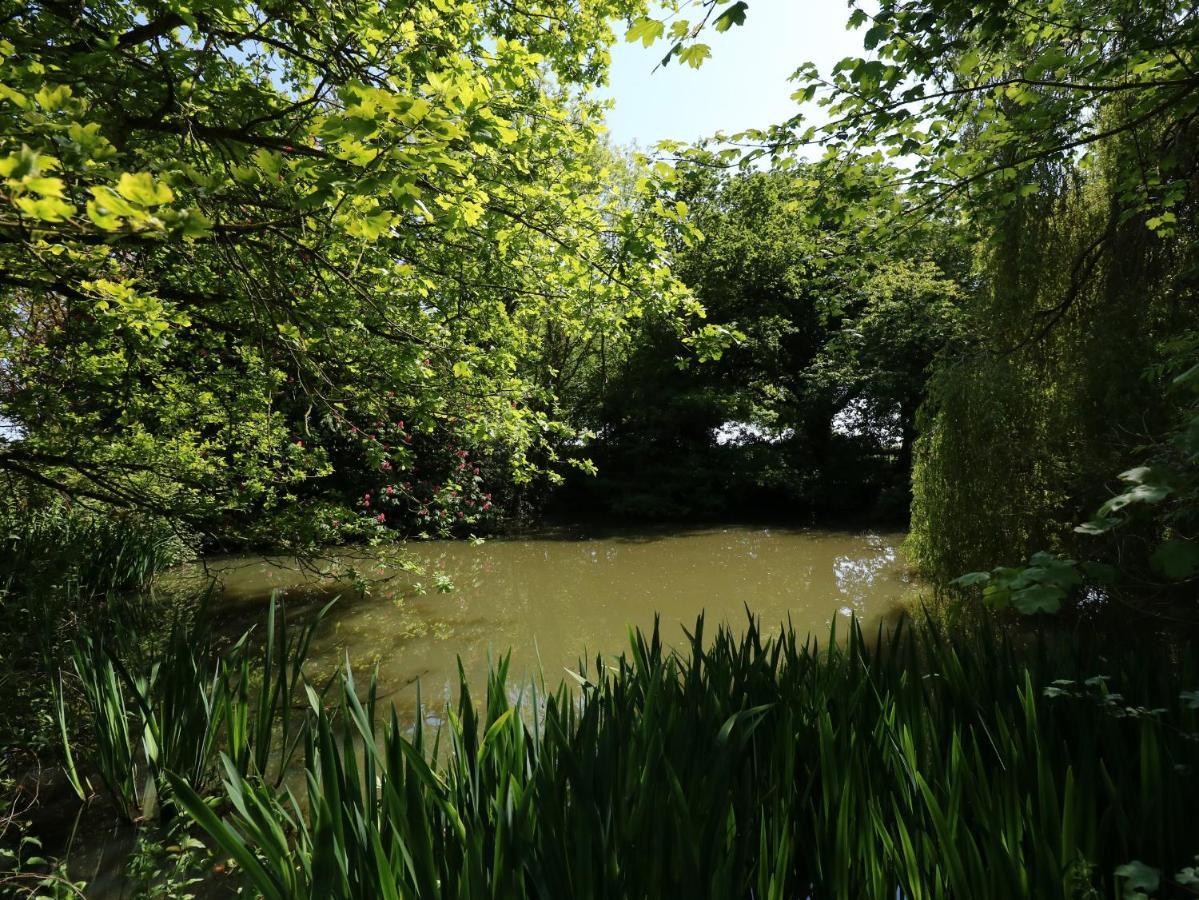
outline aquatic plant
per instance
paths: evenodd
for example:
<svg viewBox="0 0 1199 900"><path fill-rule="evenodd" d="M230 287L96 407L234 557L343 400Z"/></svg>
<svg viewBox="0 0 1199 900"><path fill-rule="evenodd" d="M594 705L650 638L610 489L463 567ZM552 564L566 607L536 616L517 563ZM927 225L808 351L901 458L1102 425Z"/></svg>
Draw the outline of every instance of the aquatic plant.
<svg viewBox="0 0 1199 900"><path fill-rule="evenodd" d="M186 558L191 551L187 540L161 520L135 515L102 515L62 501L49 501L27 509L8 506L0 510L0 595L27 600L42 597L55 600L92 601L146 587L156 574Z"/></svg>
<svg viewBox="0 0 1199 900"><path fill-rule="evenodd" d="M116 627L135 633L150 632L162 616L162 606L152 600L150 588L159 573L189 556L190 543L163 520L131 514L104 514L46 495L13 493L0 501L0 647L0 687L5 715L0 716L0 747L41 752L55 745L53 698L48 690L76 635Z"/></svg>
<svg viewBox="0 0 1199 900"><path fill-rule="evenodd" d="M242 775L252 774L278 785L298 744L304 722L293 713L311 640L331 602L299 629L289 629L284 605L274 595L267 611L265 633L259 650L249 630L230 648L220 648L203 614L174 628L164 646L140 672L128 666L130 637L118 629L106 638L84 634L74 643L71 664L83 697L82 705L89 730L85 765L78 765L72 731L73 708L66 702L63 679L57 681L55 707L70 782L82 800L94 793L86 773L95 772L121 815L131 821L159 818L167 771L196 791L205 792L212 786L217 751L222 749L226 767Z"/></svg>
<svg viewBox="0 0 1199 900"><path fill-rule="evenodd" d="M928 624L867 640L855 625L843 640L800 640L792 629L768 638L753 621L743 635L724 628L706 639L701 618L684 653L665 650L657 631L633 633L628 654L575 674L577 688L515 693L502 659L477 707L463 675L460 700L432 737L419 716L412 730L379 709L373 679L363 696L347 668L339 702L329 709L312 693L304 746L305 802L225 759L223 817L182 776L167 776L179 804L240 867L252 891L267 898L610 897L1063 898L1108 895L1151 882L1181 885L1199 843L1195 828L1199 791L1196 713L1183 690L1199 681L1199 656L1189 647L1149 655L1094 639L1042 639L1020 647L985 630L952 636Z"/></svg>

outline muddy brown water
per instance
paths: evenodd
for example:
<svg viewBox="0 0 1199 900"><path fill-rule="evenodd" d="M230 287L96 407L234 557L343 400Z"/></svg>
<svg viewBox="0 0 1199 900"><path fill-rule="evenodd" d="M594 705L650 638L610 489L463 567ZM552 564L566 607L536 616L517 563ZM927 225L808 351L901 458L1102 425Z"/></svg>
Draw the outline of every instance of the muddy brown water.
<svg viewBox="0 0 1199 900"><path fill-rule="evenodd" d="M315 567L342 573L352 567L369 585L363 595L346 579L333 585L292 561L246 557L214 561L209 568L221 584L221 602L231 615L255 621L275 589L294 601L341 594L323 627L317 633L311 656L314 670L332 671L348 657L360 673L378 666L379 694L411 721L415 714L418 681L423 708L434 721L447 702L457 700L459 659L476 698L481 696L489 666L503 654L511 654L510 673L514 688L540 676L553 687L583 659L610 658L627 649L629 628L651 629L657 614L665 642L677 645L702 612L709 632L719 622L743 629L750 610L768 630L789 622L801 635L810 631L824 638L834 620L856 616L866 627L893 613L909 584L898 550L902 534L740 526L674 531L631 531L584 536L563 532L482 542L440 541L407 544L401 558L394 549L329 557ZM400 559L407 558L416 572L404 569Z"/></svg>

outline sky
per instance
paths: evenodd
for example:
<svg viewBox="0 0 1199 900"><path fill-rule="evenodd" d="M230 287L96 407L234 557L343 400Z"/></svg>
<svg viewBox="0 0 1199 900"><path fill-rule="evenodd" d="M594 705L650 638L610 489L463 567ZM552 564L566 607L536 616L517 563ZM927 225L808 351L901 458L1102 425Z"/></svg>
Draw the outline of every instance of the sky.
<svg viewBox="0 0 1199 900"><path fill-rule="evenodd" d="M712 55L698 71L676 61L652 71L670 46L664 39L645 49L640 42L625 43L622 32L612 52L611 83L602 94L615 100L615 108L609 111L608 122L611 137L618 145L635 143L647 150L660 140L671 139L689 142L721 130L731 133L750 127L764 127L787 119L799 108L789 97L796 87L787 79L803 61L813 61L824 75L841 57L862 55L862 31L846 31L845 24L851 11L845 0L750 0L745 24L720 34L710 29L701 40L711 46Z"/></svg>

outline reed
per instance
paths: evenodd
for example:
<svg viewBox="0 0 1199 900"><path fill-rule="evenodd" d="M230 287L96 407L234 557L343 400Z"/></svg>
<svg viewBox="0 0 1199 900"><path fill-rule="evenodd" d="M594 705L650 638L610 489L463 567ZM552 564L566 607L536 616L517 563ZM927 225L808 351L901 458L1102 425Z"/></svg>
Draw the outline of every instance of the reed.
<svg viewBox="0 0 1199 900"><path fill-rule="evenodd" d="M22 598L46 598L56 601L94 601L145 588L158 573L186 558L191 553L187 541L162 521L136 516L99 515L61 502L50 502L37 509L4 509L0 514L0 593Z"/></svg>
<svg viewBox="0 0 1199 900"><path fill-rule="evenodd" d="M409 729L377 703L374 682L361 690L347 669L332 707L311 691L303 744L304 799L225 757L222 816L183 775L167 775L178 803L240 867L249 889L266 898L584 898L680 896L722 898L1076 898L1118 895L1152 879L1182 896L1199 846L1199 759L1193 689L1199 682L1195 651L1139 653L1130 643L1045 638L1018 644L987 630L950 634L928 624L866 639L855 624L844 638L818 643L787 630L768 638L752 620L743 632L722 628L706 639L702 618L682 653L666 650L657 631L633 634L626 655L576 674L577 687L515 693L502 659L478 703L466 682L443 730Z"/></svg>
<svg viewBox="0 0 1199 900"><path fill-rule="evenodd" d="M145 636L160 644L164 607L151 589L157 575L190 554L189 544L160 520L131 515L101 515L65 502L41 497L38 506L27 499L9 497L0 503L0 650L0 747L39 750L53 746L56 699L48 688L62 665L71 659L77 634L104 635L117 631Z"/></svg>
<svg viewBox="0 0 1199 900"><path fill-rule="evenodd" d="M222 647L201 613L174 627L165 643L148 664L137 667L136 637L115 627L104 637L85 635L75 641L72 654L72 680L82 695L82 704L67 704L65 680L60 675L55 692L55 709L69 780L81 799L96 792L87 775L98 778L121 816L131 821L159 819L165 801L169 815L173 806L165 775L169 772L195 792L207 793L214 783L218 750L232 771L280 785L305 728L304 716L295 714L310 639L332 603L326 606L300 628L289 628L283 604L273 595L261 641L249 630L230 647ZM77 746L85 747L88 755L77 765ZM72 739L81 724L87 739Z"/></svg>

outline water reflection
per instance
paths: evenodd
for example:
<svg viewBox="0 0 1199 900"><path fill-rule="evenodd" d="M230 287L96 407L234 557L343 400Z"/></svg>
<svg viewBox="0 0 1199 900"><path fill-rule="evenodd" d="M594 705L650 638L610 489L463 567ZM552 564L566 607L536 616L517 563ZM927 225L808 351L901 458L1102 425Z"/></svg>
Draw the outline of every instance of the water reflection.
<svg viewBox="0 0 1199 900"><path fill-rule="evenodd" d="M867 534L862 537L872 552L865 554L837 556L833 561L833 569L838 587L847 602L837 610L842 616L849 617L855 615L862 619L867 618L869 611L868 605L880 579L884 579L897 568L897 549L879 535Z"/></svg>
<svg viewBox="0 0 1199 900"><path fill-rule="evenodd" d="M402 715L414 716L418 680L427 715L456 699L458 657L477 695L482 692L489 663L509 652L516 683L541 671L553 686L583 658L615 655L625 650L629 626L649 629L659 614L665 640L677 641L703 611L710 626L723 620L741 627L747 607L769 627L790 621L798 631L826 632L834 616L855 614L867 623L892 610L905 584L897 549L901 535L768 528L728 527L680 532L643 532L579 538L567 535L490 541L477 546L464 541L411 544L406 550L420 571L406 571L393 553L327 560L328 569L344 571L351 562L371 585L365 596L356 596L345 583L336 589L346 593L314 644L314 666L330 671L349 655L358 670L378 666L381 693L396 703ZM273 589L285 587L294 599L331 591L311 575L279 562L239 558L217 566L228 608L251 618Z"/></svg>

